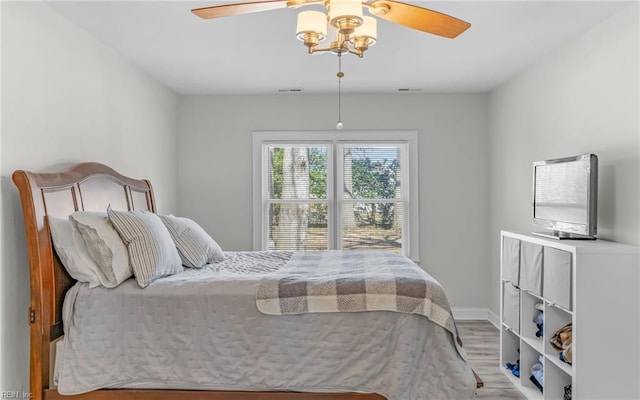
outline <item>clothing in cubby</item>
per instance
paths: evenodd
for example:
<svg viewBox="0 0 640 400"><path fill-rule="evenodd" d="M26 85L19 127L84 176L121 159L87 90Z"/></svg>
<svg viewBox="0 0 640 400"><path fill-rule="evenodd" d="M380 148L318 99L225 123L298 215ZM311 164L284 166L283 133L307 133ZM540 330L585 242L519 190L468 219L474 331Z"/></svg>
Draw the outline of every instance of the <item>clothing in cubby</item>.
<svg viewBox="0 0 640 400"><path fill-rule="evenodd" d="M572 400L572 385L566 385L564 388L564 393L563 400Z"/></svg>
<svg viewBox="0 0 640 400"><path fill-rule="evenodd" d="M542 392L544 384L543 377L543 357L541 354L539 357L539 362L532 366L530 372L531 372L530 381L536 385Z"/></svg>
<svg viewBox="0 0 640 400"><path fill-rule="evenodd" d="M536 325L537 329L536 334L535 332L536 337L541 338L543 337L544 327L544 308L543 303L536 303L534 307L539 312L537 312L533 321Z"/></svg>
<svg viewBox="0 0 640 400"><path fill-rule="evenodd" d="M559 352L559 359L571 365L572 361L572 325L573 324L569 323L554 333L549 342L553 348Z"/></svg>
<svg viewBox="0 0 640 400"><path fill-rule="evenodd" d="M519 377L520 375L520 360L517 360L516 363L512 364L513 363L506 363L505 367L509 370L511 371L514 376Z"/></svg>
<svg viewBox="0 0 640 400"><path fill-rule="evenodd" d="M519 359L514 363L507 362L505 365L506 369L510 370L513 375L517 377L520 377L520 361ZM518 354L520 350L521 349L517 349Z"/></svg>

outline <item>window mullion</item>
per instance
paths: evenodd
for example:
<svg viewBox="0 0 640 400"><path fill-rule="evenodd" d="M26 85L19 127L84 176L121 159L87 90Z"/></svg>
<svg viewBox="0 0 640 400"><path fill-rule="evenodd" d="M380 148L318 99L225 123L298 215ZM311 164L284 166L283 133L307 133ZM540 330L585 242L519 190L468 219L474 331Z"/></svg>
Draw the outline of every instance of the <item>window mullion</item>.
<svg viewBox="0 0 640 400"><path fill-rule="evenodd" d="M281 204L285 203L294 204L315 204L319 203L324 204L330 204L330 201L327 199L320 199L311 198L307 199L265 199L264 202L268 204Z"/></svg>
<svg viewBox="0 0 640 400"><path fill-rule="evenodd" d="M346 203L404 203L404 200L395 198L390 199L374 198L364 198L346 199L342 198L341 202Z"/></svg>
<svg viewBox="0 0 640 400"><path fill-rule="evenodd" d="M335 155L335 141L332 141L329 145L327 153L327 199L329 200L327 222L328 220L328 235L329 249L335 249L336 240L337 206L335 198L337 192L335 180L336 174L336 161L337 157Z"/></svg>
<svg viewBox="0 0 640 400"><path fill-rule="evenodd" d="M269 147L262 145L262 188L261 192L262 200L262 222L261 226L262 232L261 247L262 251L268 249L269 237L269 203L267 203L269 182Z"/></svg>
<svg viewBox="0 0 640 400"><path fill-rule="evenodd" d="M408 145L406 144L400 147L400 153L401 161L403 164L400 175L401 183L401 195L403 215L402 218L402 228L403 244L405 255L409 256L411 253L411 236L409 218L411 215L411 211L409 208L410 193L411 183L409 177L409 172L411 169L409 165L409 160Z"/></svg>
<svg viewBox="0 0 640 400"><path fill-rule="evenodd" d="M344 197L343 189L344 185L344 174L343 145L339 142L334 142L335 167L334 179L335 183L334 201L336 205L335 210L333 237L334 241L333 248L338 250L342 250L342 238L343 218L342 218L344 211L343 203Z"/></svg>

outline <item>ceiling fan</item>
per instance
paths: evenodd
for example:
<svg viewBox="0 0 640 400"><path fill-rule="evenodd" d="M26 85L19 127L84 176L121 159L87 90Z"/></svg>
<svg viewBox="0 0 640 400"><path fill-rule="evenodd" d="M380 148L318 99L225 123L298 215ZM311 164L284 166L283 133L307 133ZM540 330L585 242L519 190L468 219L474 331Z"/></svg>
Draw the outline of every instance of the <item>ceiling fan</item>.
<svg viewBox="0 0 640 400"><path fill-rule="evenodd" d="M191 12L204 19L210 19L287 8L295 8L317 4L324 5L329 14L319 11L301 11L298 16L296 37L308 48L309 53L328 51L339 56L348 53L363 57L365 51L377 41L377 20L370 16L363 16L363 8L367 8L369 12L377 17L424 32L448 38L455 38L470 27L469 23L448 15L425 8L392 0L374 0L370 1L352 0L267 0L262 1L220 5L195 9ZM318 46L327 36L328 27L335 28L335 39L326 47L322 48Z"/></svg>

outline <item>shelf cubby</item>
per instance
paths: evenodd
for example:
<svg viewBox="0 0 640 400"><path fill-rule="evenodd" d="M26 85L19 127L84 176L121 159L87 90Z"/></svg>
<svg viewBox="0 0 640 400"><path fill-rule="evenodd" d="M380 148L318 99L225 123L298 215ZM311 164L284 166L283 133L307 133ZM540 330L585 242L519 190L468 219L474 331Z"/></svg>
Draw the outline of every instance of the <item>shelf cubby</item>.
<svg viewBox="0 0 640 400"><path fill-rule="evenodd" d="M540 304L544 310L544 300L538 296L530 292L522 290L521 292L520 307L520 314L521 318L520 323L520 335L524 341L541 353L543 353L543 338L535 336L538 329L535 322L535 318L539 311L535 308L536 304Z"/></svg>
<svg viewBox="0 0 640 400"><path fill-rule="evenodd" d="M572 376L563 369L546 359L545 361L544 380L544 385L545 399L556 400L563 400L564 396L564 387L572 384Z"/></svg>
<svg viewBox="0 0 640 400"><path fill-rule="evenodd" d="M535 348L525 343L520 350L521 354L520 375L520 381L523 387L531 389L533 391L538 391L540 394L540 398L542 398L542 392L535 385L530 379L531 374L531 370L534 365L540 363L544 365L544 355Z"/></svg>
<svg viewBox="0 0 640 400"><path fill-rule="evenodd" d="M559 359L559 351L557 350L551 345L550 340L555 333L556 332L568 324L572 323L572 313L559 307L548 304L545 305L545 316L544 339L544 353L549 358L558 361L557 365L566 364L562 368L569 373L571 373L572 369L571 365L564 362Z"/></svg>
<svg viewBox="0 0 640 400"><path fill-rule="evenodd" d="M507 363L515 364L520 358L520 339L518 335L511 330L505 326L502 326L502 335L503 339L501 343L501 367L505 369L510 374L512 378L517 379L517 377L513 376L510 371L505 368Z"/></svg>

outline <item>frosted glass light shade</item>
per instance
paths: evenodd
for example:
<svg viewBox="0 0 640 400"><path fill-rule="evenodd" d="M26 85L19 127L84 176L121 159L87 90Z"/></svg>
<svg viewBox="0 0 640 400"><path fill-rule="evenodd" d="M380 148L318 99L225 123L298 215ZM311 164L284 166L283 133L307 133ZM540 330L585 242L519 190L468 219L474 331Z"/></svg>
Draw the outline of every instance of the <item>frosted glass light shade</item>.
<svg viewBox="0 0 640 400"><path fill-rule="evenodd" d="M305 34L309 33L313 33L319 36L319 41L323 41L327 33L327 18L325 14L319 11L303 11L298 14L297 25L297 31L296 35L298 39L304 41Z"/></svg>
<svg viewBox="0 0 640 400"><path fill-rule="evenodd" d="M377 22L376 18L369 16L363 17L363 21L362 25L356 28L352 36L350 41L353 42L359 39L364 38L368 39L368 45L370 46L376 43L377 37Z"/></svg>
<svg viewBox="0 0 640 400"><path fill-rule="evenodd" d="M362 4L360 0L331 0L329 8L329 18L332 25L337 27L337 20L347 18L361 21L357 24L359 25L361 23L363 14L362 13Z"/></svg>

